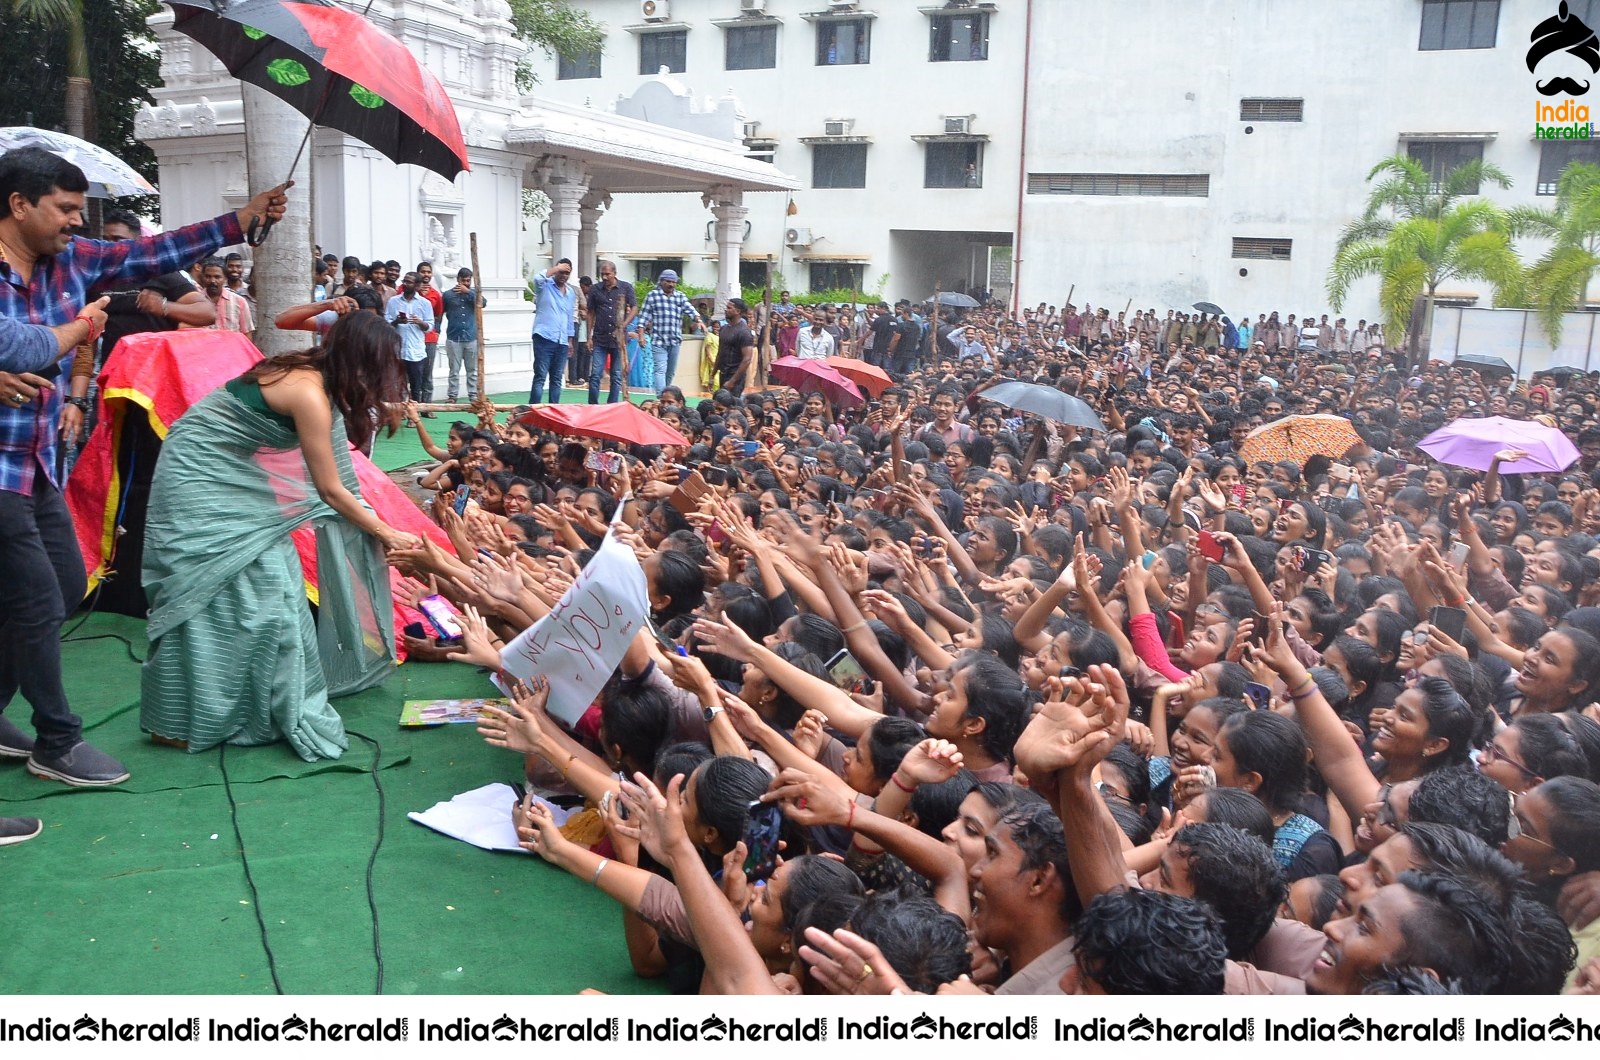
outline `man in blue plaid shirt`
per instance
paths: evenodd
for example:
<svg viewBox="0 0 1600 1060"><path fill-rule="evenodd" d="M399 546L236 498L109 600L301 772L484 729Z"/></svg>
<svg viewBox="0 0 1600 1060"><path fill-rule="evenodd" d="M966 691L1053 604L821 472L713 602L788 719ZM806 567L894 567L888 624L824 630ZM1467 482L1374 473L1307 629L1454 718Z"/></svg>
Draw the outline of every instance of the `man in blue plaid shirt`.
<svg viewBox="0 0 1600 1060"><path fill-rule="evenodd" d="M85 597L86 572L54 469L61 397L50 378L58 374L63 353L38 354L39 346L0 333L0 572L0 712L20 692L33 708L34 739L0 715L0 756L26 758L30 772L83 787L120 783L129 775L120 762L83 741L81 723L67 704L61 678L60 629L64 618ZM243 242L244 225L283 217L287 184L258 195L241 210L154 237L111 243L77 237L88 184L79 168L44 150L26 147L0 155L0 318L59 329L94 313L86 308L98 292L185 268L222 247Z"/></svg>
<svg viewBox="0 0 1600 1060"><path fill-rule="evenodd" d="M657 285L645 298L635 322L638 326L632 337L637 338L647 329L652 338L653 372L653 389L658 394L674 379L682 340L684 319L694 318L696 332L704 330L699 315L685 295L677 289L678 277L675 270L663 270L658 278Z"/></svg>

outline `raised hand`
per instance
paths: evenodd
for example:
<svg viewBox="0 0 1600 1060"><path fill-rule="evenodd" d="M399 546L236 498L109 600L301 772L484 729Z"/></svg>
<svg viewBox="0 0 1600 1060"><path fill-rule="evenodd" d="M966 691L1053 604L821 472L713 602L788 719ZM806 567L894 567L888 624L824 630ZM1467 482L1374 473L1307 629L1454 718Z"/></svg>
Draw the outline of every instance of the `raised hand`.
<svg viewBox="0 0 1600 1060"><path fill-rule="evenodd" d="M845 797L810 774L798 769L790 768L781 771L769 790L760 797L763 803L781 802L784 814L805 828L823 825L846 825L851 816L851 803Z"/></svg>
<svg viewBox="0 0 1600 1060"><path fill-rule="evenodd" d="M952 742L930 738L914 746L903 758L897 771L918 784L936 784L952 778L958 774L964 763L962 754Z"/></svg>

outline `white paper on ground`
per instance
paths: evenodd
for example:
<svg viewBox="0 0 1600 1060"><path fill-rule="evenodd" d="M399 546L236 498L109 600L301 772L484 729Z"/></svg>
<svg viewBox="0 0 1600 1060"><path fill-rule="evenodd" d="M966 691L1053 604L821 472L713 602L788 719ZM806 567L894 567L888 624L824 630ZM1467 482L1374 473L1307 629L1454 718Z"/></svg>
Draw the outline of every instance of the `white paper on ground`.
<svg viewBox="0 0 1600 1060"><path fill-rule="evenodd" d="M507 784L493 783L458 795L450 800L438 803L426 811L408 813L409 819L443 834L485 850L527 853L518 844L518 838L511 816L511 807L517 797L514 789ZM557 825L563 825L574 811L562 808L535 795L534 801L546 807Z"/></svg>

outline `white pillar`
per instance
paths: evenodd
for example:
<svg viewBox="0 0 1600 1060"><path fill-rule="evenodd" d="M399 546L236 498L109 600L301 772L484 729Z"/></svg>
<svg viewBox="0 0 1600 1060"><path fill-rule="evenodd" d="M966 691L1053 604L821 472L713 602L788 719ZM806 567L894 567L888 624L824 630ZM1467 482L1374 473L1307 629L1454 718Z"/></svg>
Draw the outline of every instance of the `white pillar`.
<svg viewBox="0 0 1600 1060"><path fill-rule="evenodd" d="M551 207L549 219L552 249L551 262L566 258L576 263L580 258L581 203L587 193L590 177L587 166L577 160L551 155L541 161L538 172L542 188L550 199Z"/></svg>
<svg viewBox="0 0 1600 1060"><path fill-rule="evenodd" d="M287 103L263 89L245 83L242 87L249 192L256 193L292 178L296 185L288 191L287 215L274 226L266 242L253 249L250 275L255 291L255 343L267 357L304 348L307 343L304 332L280 331L271 323L281 310L311 301L312 271L310 144L301 155L292 173L289 168L308 126L308 120Z"/></svg>
<svg viewBox="0 0 1600 1060"><path fill-rule="evenodd" d="M579 276L588 275L592 277L598 277L598 221L611 204L611 195L592 189L580 202L580 228L578 238L578 255L575 259L575 273Z"/></svg>
<svg viewBox="0 0 1600 1060"><path fill-rule="evenodd" d="M749 210L742 204L742 192L733 186L722 185L714 188L703 197L716 219L716 240L718 247L718 279L715 298L715 311L720 315L728 299L740 296L740 253L745 233L745 224Z"/></svg>

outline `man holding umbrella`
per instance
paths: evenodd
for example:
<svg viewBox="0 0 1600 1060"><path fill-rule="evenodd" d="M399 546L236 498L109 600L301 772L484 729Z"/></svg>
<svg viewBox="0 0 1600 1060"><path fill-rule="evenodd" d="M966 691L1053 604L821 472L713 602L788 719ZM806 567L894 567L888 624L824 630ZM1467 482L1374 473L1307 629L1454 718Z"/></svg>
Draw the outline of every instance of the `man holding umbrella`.
<svg viewBox="0 0 1600 1060"><path fill-rule="evenodd" d="M60 629L64 618L85 596L85 574L72 523L55 478L55 453L61 404L59 389L38 373L57 369L58 357L30 360L13 347L0 343L0 568L7 576L0 580L0 711L20 692L32 707L36 740L0 717L0 755L27 758L30 772L78 786L104 786L128 779L122 763L82 741L82 724L67 704L61 678ZM184 267L224 246L241 243L248 223L280 220L286 208L285 184L259 194L240 210L156 236L110 243L75 237L72 231L81 226L88 182L79 168L40 148L21 148L0 155L0 316L56 328L89 318L89 342L98 337L105 319L89 305L99 290L128 286Z"/></svg>

